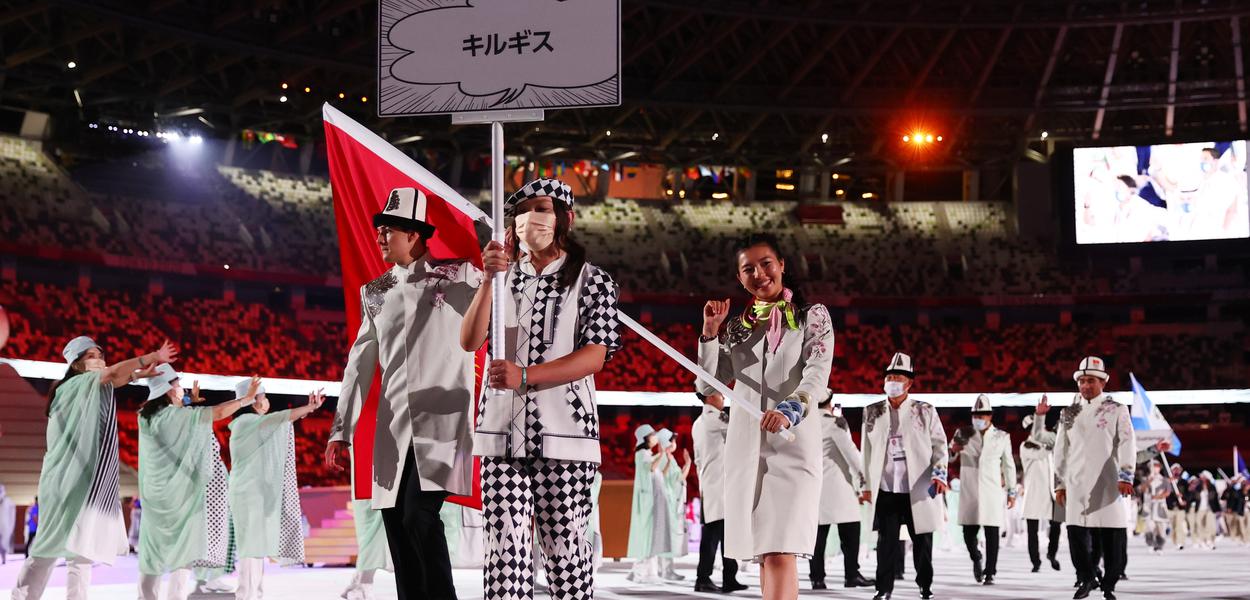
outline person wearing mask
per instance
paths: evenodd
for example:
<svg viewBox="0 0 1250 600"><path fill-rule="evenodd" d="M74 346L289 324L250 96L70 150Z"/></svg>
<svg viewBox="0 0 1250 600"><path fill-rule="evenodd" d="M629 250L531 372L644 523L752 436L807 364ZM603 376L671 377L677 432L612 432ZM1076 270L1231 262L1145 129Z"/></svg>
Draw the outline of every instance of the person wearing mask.
<svg viewBox="0 0 1250 600"><path fill-rule="evenodd" d="M1171 481L1168 490L1167 504L1172 541L1178 550L1184 550L1190 533L1190 526L1188 514L1188 494L1189 478L1185 472L1182 465L1173 463L1171 467L1170 477Z"/></svg>
<svg viewBox="0 0 1250 600"><path fill-rule="evenodd" d="M1056 502L1065 507L1069 541L1078 578L1075 599L1087 598L1097 584L1106 600L1115 600L1114 589L1122 574L1127 558L1127 509L1122 497L1132 494L1136 449L1128 408L1103 392L1109 377L1102 358L1091 356L1083 359L1073 376L1079 391L1073 403L1062 410L1055 446ZM1098 561L1091 546L1097 538L1106 569L1100 584L1096 575ZM1115 480L1108 478L1108 468L1114 469Z"/></svg>
<svg viewBox="0 0 1250 600"><path fill-rule="evenodd" d="M662 451L654 452L660 442L659 436L651 425L645 424L635 429L635 476L632 494L630 532L627 556L636 560L627 578L630 582L647 583L657 581L658 573L658 554L669 551L672 540L670 518L672 513L667 510L667 494L660 469L666 456Z"/></svg>
<svg viewBox="0 0 1250 600"><path fill-rule="evenodd" d="M912 541L914 565L922 599L933 598L932 536L943 521L944 504L941 497L948 491L948 457L945 431L936 409L930 404L909 397L915 376L911 357L903 352L894 353L884 372L884 388L887 398L866 406L861 433L864 475L859 486L862 500L872 502L872 520L878 530L876 588L875 600L888 600L893 594L896 570L903 558L899 538L900 529L905 526Z"/></svg>
<svg viewBox="0 0 1250 600"><path fill-rule="evenodd" d="M1021 424L1029 433L1025 441L1021 443L1019 451L1023 472L1023 510L1026 521L1029 554L1032 565L1032 572L1037 573L1042 565L1038 538L1041 521L1048 521L1048 534L1047 559L1054 570L1060 570L1060 564L1056 557L1062 530L1063 509L1055 504L1053 495L1054 487L1053 452L1055 433L1046 428L1046 415L1050 409L1047 398L1044 394L1033 415L1024 416Z"/></svg>
<svg viewBox="0 0 1250 600"><path fill-rule="evenodd" d="M688 451L684 451L684 464L679 464L675 457L677 446L675 433L666 428L658 432L660 446L662 450L664 463L660 470L663 475L665 489L668 499L672 539L669 551L659 555L659 569L661 579L668 581L682 581L685 577L675 572L673 561L688 554L688 546L686 526L686 483L692 463Z"/></svg>
<svg viewBox="0 0 1250 600"><path fill-rule="evenodd" d="M823 445L823 466L819 523L816 544L809 566L810 579L814 590L827 589L825 567L826 544L830 531L835 523L843 559L844 587L872 587L875 582L862 576L859 569L859 546L861 535L861 507L863 503L857 491L857 484L862 477L862 456L853 441L846 418L842 414L841 406L832 403L832 390L827 390L826 399L820 404Z"/></svg>
<svg viewBox="0 0 1250 600"><path fill-rule="evenodd" d="M1227 536L1230 542L1238 542L1245 545L1250 534L1246 529L1246 511L1245 478L1243 474L1237 473L1230 481L1222 497L1225 507L1224 514L1227 530Z"/></svg>
<svg viewBox="0 0 1250 600"><path fill-rule="evenodd" d="M1190 493L1193 514L1195 536L1199 547L1209 550L1214 550L1216 546L1217 519L1221 512L1220 495L1214 483L1213 474L1209 471L1203 470L1198 478L1197 485Z"/></svg>
<svg viewBox="0 0 1250 600"><path fill-rule="evenodd" d="M702 527L695 587L695 592L726 593L747 589L736 578L738 570L737 561L724 555L724 540L725 448L729 418L729 408L724 406L724 397L718 392L706 395L695 392L704 404L701 414L693 423L691 432L694 449L694 462L699 483ZM717 553L721 555L722 567L721 585L717 586L711 579Z"/></svg>
<svg viewBox="0 0 1250 600"><path fill-rule="evenodd" d="M622 345L616 283L606 271L587 261L585 249L572 237L574 197L570 187L557 179L534 179L507 198L504 211L513 221L506 234L507 246L491 241L482 254L487 277L478 289L462 325L460 340L464 351L478 350L488 338L495 274L503 273L505 346L494 353L486 378L490 389L480 399L473 451L482 458L482 491L486 524L487 553L484 588L486 600L531 598L534 586L533 535L538 534L551 595L558 599L590 598L594 588L593 547L587 535L592 502L591 489L601 456L594 376Z"/></svg>
<svg viewBox="0 0 1250 600"><path fill-rule="evenodd" d="M59 558L67 561L67 600L87 599L93 562L109 564L130 552L121 506L119 483L118 425L113 389L156 374L159 365L175 362L179 350L167 341L156 351L107 366L102 348L90 337L80 336L68 342L61 352L68 366L65 376L49 388L47 443L38 485L40 506L39 534L29 546L29 559L23 564L11 593L12 600L37 600L43 596L51 571Z"/></svg>
<svg viewBox="0 0 1250 600"><path fill-rule="evenodd" d="M1009 433L992 426L993 410L989 398L982 393L977 398L972 409L972 430L959 430L950 444L952 453L960 465L960 506L958 521L963 529L963 537L973 564L973 574L978 583L993 585L997 564L1000 528L1005 524L1005 510L1014 506L1016 499L1016 472ZM977 538L983 528L986 547L984 568Z"/></svg>
<svg viewBox="0 0 1250 600"><path fill-rule="evenodd" d="M702 330L698 348L700 367L725 382L740 382L741 400L761 409L763 416L758 421L743 411L731 411L726 447L726 496L726 556L761 562L761 593L765 600L792 600L798 597L797 558L808 558L814 547L818 524L821 469L821 429L815 406L825 394L833 360L834 332L828 309L822 304L806 305L786 283L786 262L774 235L755 233L737 243L733 254L737 281L752 298L751 304L720 331L730 312L730 300L710 301L704 305ZM707 394L714 390L701 380L698 391ZM788 428L793 442L775 433Z"/></svg>

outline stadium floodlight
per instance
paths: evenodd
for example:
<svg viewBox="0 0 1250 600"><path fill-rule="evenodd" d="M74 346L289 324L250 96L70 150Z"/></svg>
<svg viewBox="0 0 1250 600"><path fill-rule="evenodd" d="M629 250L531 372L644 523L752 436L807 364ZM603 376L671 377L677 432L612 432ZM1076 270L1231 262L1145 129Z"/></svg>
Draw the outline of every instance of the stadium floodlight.
<svg viewBox="0 0 1250 600"><path fill-rule="evenodd" d="M74 69L78 66L76 62L71 60L72 61L68 61L67 65L66 65L68 69Z"/></svg>
<svg viewBox="0 0 1250 600"><path fill-rule="evenodd" d="M192 135L189 139L191 144L203 144L203 138L199 135Z"/></svg>

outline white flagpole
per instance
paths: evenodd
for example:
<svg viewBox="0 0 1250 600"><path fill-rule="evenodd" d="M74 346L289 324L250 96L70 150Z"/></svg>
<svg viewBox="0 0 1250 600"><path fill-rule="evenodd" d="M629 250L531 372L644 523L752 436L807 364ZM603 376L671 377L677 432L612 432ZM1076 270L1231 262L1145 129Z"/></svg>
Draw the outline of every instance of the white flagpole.
<svg viewBox="0 0 1250 600"><path fill-rule="evenodd" d="M492 240L501 244L505 243L504 204L504 148L503 125L498 121L493 121L491 125L492 173ZM506 273L500 272L493 276L491 319L489 342L491 359L504 359L506 355L505 302L510 301L506 288ZM511 391L491 388L494 396L510 395Z"/></svg>
<svg viewBox="0 0 1250 600"><path fill-rule="evenodd" d="M1178 504L1184 501L1174 480L1171 476L1170 466L1166 457L1166 452L1160 452L1160 456L1165 470L1166 476L1178 498Z"/></svg>

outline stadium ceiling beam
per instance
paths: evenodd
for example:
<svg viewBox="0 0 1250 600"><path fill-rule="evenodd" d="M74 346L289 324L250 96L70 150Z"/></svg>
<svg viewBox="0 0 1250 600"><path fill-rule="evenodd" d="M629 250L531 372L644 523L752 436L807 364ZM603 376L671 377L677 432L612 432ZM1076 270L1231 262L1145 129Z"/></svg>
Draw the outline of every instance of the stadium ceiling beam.
<svg viewBox="0 0 1250 600"><path fill-rule="evenodd" d="M1091 137L1094 141L1099 139L1106 112L1106 107L1110 92L1110 88L1117 66L1119 49L1122 41L1124 28L1124 24L1117 24L1114 30L1110 51L1107 59L1105 72ZM1174 97L1169 97L1169 107L1174 101ZM1179 22L1175 22L1175 26L1179 27Z"/></svg>
<svg viewBox="0 0 1250 600"><path fill-rule="evenodd" d="M1181 24L1178 20L1173 22L1170 49L1168 89L1168 105L1165 118L1165 137L1172 137L1174 130L1175 106L1178 73L1179 49L1181 34Z"/></svg>
<svg viewBox="0 0 1250 600"><path fill-rule="evenodd" d="M930 53L928 58L918 74L912 78L912 84L904 98L903 104L910 104L922 87L928 76L957 34L959 30L951 29L946 31L934 50ZM965 2L961 14L961 20L968 15L973 6L973 2Z"/></svg>
<svg viewBox="0 0 1250 600"><path fill-rule="evenodd" d="M899 36L904 32L904 28L900 26L893 29L887 36L885 40L877 43L876 48L852 78L840 97L841 102L845 103L850 99L887 51L889 51ZM923 5L919 3L913 3L908 18L915 16Z"/></svg>
<svg viewBox="0 0 1250 600"><path fill-rule="evenodd" d="M967 106L975 106L991 75L996 67L1007 42L1014 30L1014 26L1008 26L1001 30L997 39L968 96ZM965 116L960 118L955 130L957 140L961 137L969 117ZM1013 16L1013 23L1019 18L1022 11L1022 4L1017 4Z"/></svg>
<svg viewBox="0 0 1250 600"><path fill-rule="evenodd" d="M0 27L5 26L12 22L19 21L43 12L49 7L46 3L31 2L26 6L19 9L7 11L0 19Z"/></svg>
<svg viewBox="0 0 1250 600"><path fill-rule="evenodd" d="M1235 81L1239 126L1242 133L1247 133L1247 107L1245 85L1245 75L1243 59L1240 21L1240 17L1233 17L1230 21L1235 74Z"/></svg>
<svg viewBox="0 0 1250 600"><path fill-rule="evenodd" d="M138 14L95 4L86 0L60 0L61 4L73 7L83 12L89 12L114 20L110 27L120 23L141 28L145 30L173 35L184 41L194 41L205 45L238 52L254 57L258 56L270 58L283 62L318 66L344 72L371 76L375 76L375 65L306 53L280 49L256 43L209 33ZM250 12L250 6L243 14Z"/></svg>
<svg viewBox="0 0 1250 600"><path fill-rule="evenodd" d="M132 55L127 55L122 59L113 61L88 70L78 82L81 87L94 82L132 65L137 62L145 60L180 45L182 41L171 38L167 38L149 44L140 49Z"/></svg>
<svg viewBox="0 0 1250 600"><path fill-rule="evenodd" d="M634 63L638 59L642 57L646 52L654 47L659 43L667 39L671 33L677 30L697 14L692 11L682 11L681 16L667 20L662 28L651 36L644 42L625 55L621 65Z"/></svg>
<svg viewBox="0 0 1250 600"><path fill-rule="evenodd" d="M1120 25L1134 26L1170 23L1177 20L1185 22L1213 21L1250 16L1250 7L1242 3L1234 3L1230 6L1205 10L1181 7L1170 10L1145 13L1108 14L1076 17L1071 10L1061 17L1033 17L1014 24L999 18L977 19L952 19L943 15L935 18L898 17L887 12L865 15L823 15L810 11L760 4L753 6L741 3L727 3L722 0L631 0L651 6L729 17L745 17L762 21L794 21L815 25L847 25L862 29L866 28L889 29L897 28L914 29L991 29L1011 26L1036 29L1077 28L1098 28Z"/></svg>
<svg viewBox="0 0 1250 600"><path fill-rule="evenodd" d="M1057 32L1046 64L1035 92L1032 110L1029 112L1024 124L1023 132L1026 137L1032 129L1041 106L1050 79L1052 75L1068 32L1068 27L1060 27ZM1075 7L1075 2L1069 7Z"/></svg>
<svg viewBox="0 0 1250 600"><path fill-rule="evenodd" d="M49 35L56 40L37 47L16 51L6 57L5 61L5 67L11 69L44 56L60 47L73 44L117 28L117 24L108 22L97 22L82 27L65 35Z"/></svg>
<svg viewBox="0 0 1250 600"><path fill-rule="evenodd" d="M658 92L691 67L720 44L726 38L749 20L745 18L739 18L729 25L722 28L709 38L700 42L697 49L692 52L685 53L677 63L663 74L655 84L652 92Z"/></svg>
<svg viewBox="0 0 1250 600"><path fill-rule="evenodd" d="M329 3L311 19L284 30L275 38L279 44L288 42L309 31L314 25L321 26L338 17L355 10L367 4L373 4L374 0L337 0Z"/></svg>
<svg viewBox="0 0 1250 600"><path fill-rule="evenodd" d="M181 90L201 79L202 77L216 73L244 61L247 57L240 54L228 54L187 75L182 76L169 82L158 91L158 96L165 96Z"/></svg>

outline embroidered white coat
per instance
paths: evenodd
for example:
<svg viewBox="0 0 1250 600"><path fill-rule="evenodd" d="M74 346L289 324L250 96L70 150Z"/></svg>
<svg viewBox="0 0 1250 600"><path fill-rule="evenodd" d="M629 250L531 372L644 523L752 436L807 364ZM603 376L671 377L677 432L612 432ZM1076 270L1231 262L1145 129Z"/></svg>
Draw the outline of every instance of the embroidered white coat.
<svg viewBox="0 0 1250 600"><path fill-rule="evenodd" d="M1025 519L1042 521L1055 519L1053 450L1056 434L1045 430L1045 418L1041 415L1036 415L1028 438L1020 444L1019 451L1023 472L1023 513Z"/></svg>
<svg viewBox="0 0 1250 600"><path fill-rule="evenodd" d="M899 406L899 429L903 443L915 534L932 533L942 526L945 507L941 494L930 497L929 490L933 479L947 480L948 451L945 433L935 408L930 404L914 400L908 397ZM864 476L860 486L861 491L871 491L872 497L870 522L874 523L884 469L890 426L888 400L882 400L865 408L861 439L864 468Z"/></svg>
<svg viewBox="0 0 1250 600"><path fill-rule="evenodd" d="M823 456L823 468L819 520L820 525L860 522L861 514L857 482L862 478L862 457L854 443L845 418L836 416L820 410L820 421L822 425Z"/></svg>
<svg viewBox="0 0 1250 600"><path fill-rule="evenodd" d="M724 519L725 444L729 425L721 420L721 411L711 406L704 406L702 414L693 423L691 430L694 453L693 457L698 478L704 521L708 523Z"/></svg>
<svg viewBox="0 0 1250 600"><path fill-rule="evenodd" d="M720 338L699 344L700 365L723 381L736 380L735 390L743 400L767 411L794 394L806 394L809 399L804 418L793 430L796 438L792 443L760 429L759 421L731 408L726 445L725 476L725 556L749 561L769 552L809 556L815 545L822 471L821 429L815 405L826 393L833 358L834 334L828 310L818 303L798 312L799 330L786 329L776 353L765 353L767 322L748 330L735 316ZM699 387L704 394L714 391L700 382Z"/></svg>
<svg viewBox="0 0 1250 600"><path fill-rule="evenodd" d="M394 507L409 447L413 450L422 491L444 490L456 495L471 494L473 448L471 433L474 354L462 351L457 342L463 317L481 281L481 271L466 262L432 262L422 259L405 268L396 265L362 288L362 324L348 358L330 440L351 442L360 412L379 363L381 367L381 388L374 442L372 508L379 509Z"/></svg>
<svg viewBox="0 0 1250 600"><path fill-rule="evenodd" d="M959 454L961 491L957 521L959 525L975 525L1001 527L1005 525L1007 497L1014 495L1017 481L1017 474L1011 446L1010 434L992 426L981 434L971 431L965 432L966 438Z"/></svg>
<svg viewBox="0 0 1250 600"><path fill-rule="evenodd" d="M1067 525L1094 528L1123 528L1127 526L1128 510L1117 489L1117 482L1132 483L1136 456L1135 439L1131 424L1129 408L1116 402L1108 395L1088 401L1078 396L1071 405L1063 409L1056 437L1055 454L1056 489L1066 490L1065 515Z"/></svg>

